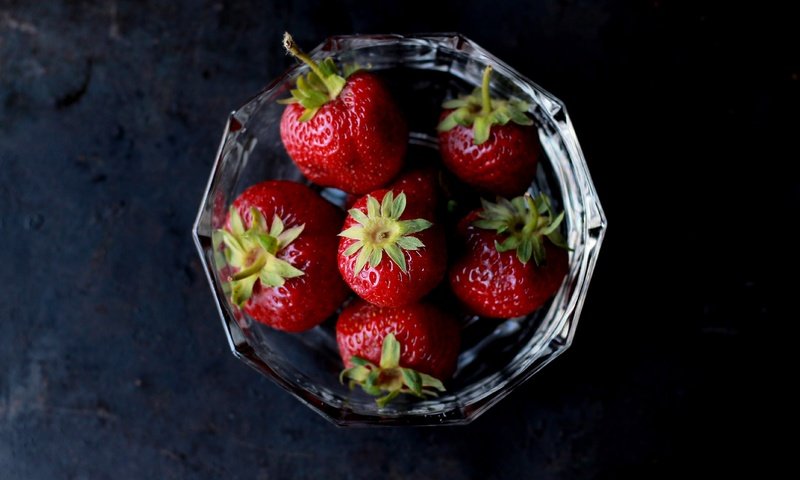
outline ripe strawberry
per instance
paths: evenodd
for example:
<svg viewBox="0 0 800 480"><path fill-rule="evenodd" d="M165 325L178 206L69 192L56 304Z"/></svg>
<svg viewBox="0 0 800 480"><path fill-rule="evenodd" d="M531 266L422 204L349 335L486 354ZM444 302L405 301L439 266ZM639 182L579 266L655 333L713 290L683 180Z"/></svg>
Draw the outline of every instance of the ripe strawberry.
<svg viewBox="0 0 800 480"><path fill-rule="evenodd" d="M281 138L289 155L306 177L318 185L335 187L350 193L364 194L381 187L391 180L401 169L407 145L408 129L400 110L379 78L369 72L359 71L343 77L330 57L318 63L297 48L290 35L285 34L284 45L289 52L309 66L312 71L305 77L298 77L296 89L292 90L292 97L282 102L289 103L283 113L280 126Z"/></svg>
<svg viewBox="0 0 800 480"><path fill-rule="evenodd" d="M424 167L420 168L414 168L400 174L387 188L399 193L408 192L407 196L411 195L418 199L418 203L431 206L431 212L435 212L435 207L439 198L439 188L438 171L432 167ZM361 196L351 194L347 194L344 199L344 204L346 209L350 209Z"/></svg>
<svg viewBox="0 0 800 480"><path fill-rule="evenodd" d="M357 300L342 311L336 325L336 335L339 351L346 368L340 375L340 379L349 378L351 387L358 383L370 395L388 394L377 401L381 407L401 393L410 393L419 397L437 395L429 387L441 391L445 391L440 379L450 378L455 369L460 343L458 324L450 315L429 304L412 304L400 307L380 307Z"/></svg>
<svg viewBox="0 0 800 480"><path fill-rule="evenodd" d="M482 85L470 95L444 102L444 108L438 128L440 151L445 165L459 178L466 183L486 192L509 197L521 194L527 190L535 176L540 150L536 128L532 127L534 121L524 113L530 108L526 103L518 99L502 100L491 99L489 93L489 79L493 67L487 66L484 72Z"/></svg>
<svg viewBox="0 0 800 480"><path fill-rule="evenodd" d="M541 307L558 289L568 269L568 258L565 245L558 228L563 219L563 212L557 216L553 215L550 200L546 195L541 194L534 199L527 195L508 200L499 197L498 203L483 201L483 209L472 212L460 222L460 229L465 236L466 250L461 258L456 261L448 274L452 291L469 309L482 316L498 318L506 318L526 315Z"/></svg>
<svg viewBox="0 0 800 480"><path fill-rule="evenodd" d="M232 204L226 222L226 228L215 231L218 244L224 244L224 255L232 302L240 307L254 319L277 329L292 332L307 330L319 324L334 312L348 295L347 289L337 273L335 260L336 238L341 219L340 211L305 185L287 181L267 181L249 187Z"/></svg>
<svg viewBox="0 0 800 480"><path fill-rule="evenodd" d="M399 194L405 192L407 197L411 197L415 199L415 203L425 206L430 207L430 212L434 212L439 198L438 174L437 170L432 167L424 167L410 170L399 175L392 184L388 188Z"/></svg>
<svg viewBox="0 0 800 480"><path fill-rule="evenodd" d="M431 205L420 204L412 193L400 193L395 197L393 190L378 190L358 200L348 212L340 237L338 253L338 265L340 273L351 289L365 300L380 306L398 306L415 302L434 288L444 277L446 266L445 240L442 228L434 225L428 219L433 217Z"/></svg>

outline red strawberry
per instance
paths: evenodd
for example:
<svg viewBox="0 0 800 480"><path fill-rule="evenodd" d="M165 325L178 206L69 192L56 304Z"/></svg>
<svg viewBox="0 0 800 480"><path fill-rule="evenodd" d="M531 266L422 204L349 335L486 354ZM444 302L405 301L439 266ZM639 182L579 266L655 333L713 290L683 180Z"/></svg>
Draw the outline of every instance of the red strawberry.
<svg viewBox="0 0 800 480"><path fill-rule="evenodd" d="M434 212L439 197L438 172L432 167L424 167L426 168L413 169L401 174L391 185L389 188L398 194L405 193L407 197L413 197L416 203L421 205L430 207L430 212Z"/></svg>
<svg viewBox="0 0 800 480"><path fill-rule="evenodd" d="M450 284L453 292L469 309L482 316L498 318L508 318L526 315L541 307L558 289L568 269L568 256L558 228L563 219L563 212L554 218L549 198L543 193L534 199L527 195L508 200L501 198L495 203L483 201L483 209L474 211L462 220L460 227L466 238L466 250L463 256L456 261L449 273Z"/></svg>
<svg viewBox="0 0 800 480"><path fill-rule="evenodd" d="M339 351L346 368L340 377L350 379L351 386L359 383L365 391L373 395L380 395L384 392L389 394L378 400L378 405L383 406L400 393L409 393L419 396L436 394L425 387L445 391L440 380L449 378L455 369L460 344L459 327L453 317L432 305L424 304L412 304L400 307L380 307L357 300L342 311L336 325L336 334Z"/></svg>
<svg viewBox="0 0 800 480"><path fill-rule="evenodd" d="M398 193L406 193L406 197L410 196L417 199L417 203L423 206L430 206L429 212L425 216L429 215L434 216L435 208L439 198L438 173L433 167L426 167L424 168L414 169L400 174L388 188ZM345 209L350 209L362 197L357 195L347 194L344 200Z"/></svg>
<svg viewBox="0 0 800 480"><path fill-rule="evenodd" d="M446 266L445 240L443 230L431 223L432 206L419 203L411 192L395 195L392 190L378 190L358 200L348 212L340 237L338 253L338 267L343 278L353 291L366 300L379 306L398 306L415 302L434 288L444 277Z"/></svg>
<svg viewBox="0 0 800 480"><path fill-rule="evenodd" d="M338 209L320 197L307 186L289 181L267 181L250 187L235 200L229 212L225 229L216 230L217 243L224 244L223 252L230 275L228 279L232 301L256 320L280 330L295 332L312 328L334 313L347 296L347 289L337 273L335 255L341 215Z"/></svg>
<svg viewBox="0 0 800 480"><path fill-rule="evenodd" d="M483 191L509 197L521 194L527 190L535 176L540 150L537 131L531 118L525 114L529 107L526 103L518 99L504 100L491 99L489 95L489 78L493 67L487 66L484 72L482 86L470 95L443 103L445 109L438 127L440 150L445 165L461 180Z"/></svg>
<svg viewBox="0 0 800 480"><path fill-rule="evenodd" d="M298 77L296 89L292 90L292 97L283 102L288 103L280 123L281 138L289 155L306 177L318 185L335 187L347 192L365 194L388 183L401 169L407 145L408 130L404 118L385 86L375 75L362 71L358 71L346 77L342 76L330 57L318 63L297 48L290 36L286 33L283 44L289 52L309 66L312 71L305 77Z"/></svg>

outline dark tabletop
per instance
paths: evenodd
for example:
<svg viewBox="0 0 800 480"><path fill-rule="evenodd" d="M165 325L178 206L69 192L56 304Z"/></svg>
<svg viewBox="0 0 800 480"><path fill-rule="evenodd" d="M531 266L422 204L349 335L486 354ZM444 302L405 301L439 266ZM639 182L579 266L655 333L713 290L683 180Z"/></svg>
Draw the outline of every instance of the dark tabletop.
<svg viewBox="0 0 800 480"><path fill-rule="evenodd" d="M0 391L0 479L224 478L233 479L344 478L675 478L691 465L734 471L752 456L752 444L762 441L743 432L759 423L747 396L757 375L754 333L791 318L777 313L776 271L787 262L780 223L797 216L800 182L787 175L787 163L796 162L800 81L794 14L711 2L633 1L439 2L447 16L426 14L433 2L275 1L0 1ZM460 31L566 101L608 217L610 226L573 348L467 428L337 429L230 354L189 233L227 114L291 64L279 45L284 29L308 47L335 33Z"/></svg>

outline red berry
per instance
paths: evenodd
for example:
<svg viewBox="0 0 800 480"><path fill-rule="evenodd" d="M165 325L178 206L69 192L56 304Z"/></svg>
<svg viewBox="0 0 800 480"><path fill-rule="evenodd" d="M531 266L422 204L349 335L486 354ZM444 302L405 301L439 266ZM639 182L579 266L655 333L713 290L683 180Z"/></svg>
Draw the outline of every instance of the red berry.
<svg viewBox="0 0 800 480"><path fill-rule="evenodd" d="M364 194L386 185L401 169L407 145L408 135L407 126L399 108L379 78L373 74L359 70L345 79L330 58L318 63L298 50L290 38L284 41L290 51L313 69L305 79L301 77L283 114L280 126L281 138L289 156L308 179L320 185L334 187L352 193Z"/></svg>
<svg viewBox="0 0 800 480"><path fill-rule="evenodd" d="M482 191L508 197L519 195L526 191L535 177L540 151L537 129L532 126L533 122L526 114L528 105L519 100L496 100L489 97L489 78L491 67L486 68L482 87L471 95L445 102L439 125L439 138L440 150L444 164L462 181Z"/></svg>
<svg viewBox="0 0 800 480"><path fill-rule="evenodd" d="M423 206L428 206L430 212L434 212L439 198L439 182L437 170L432 167L428 167L410 170L399 175L391 185L389 189L393 190L396 194L405 193L407 197L414 198L415 202Z"/></svg>
<svg viewBox="0 0 800 480"><path fill-rule="evenodd" d="M232 302L239 306L255 320L281 330L295 332L312 328L334 313L347 296L347 289L338 275L334 256L337 246L336 234L339 229L341 212L303 184L285 181L267 181L250 187L235 200L229 212L225 229L218 230L216 234L223 244L227 267L223 272L227 272Z"/></svg>
<svg viewBox="0 0 800 480"><path fill-rule="evenodd" d="M415 302L433 289L444 277L446 266L445 240L442 227L432 224L432 210L430 206L417 202L416 198L394 190L377 190L355 202L344 223L338 250L338 267L343 278L353 291L365 300L380 306L399 306Z"/></svg>
<svg viewBox="0 0 800 480"><path fill-rule="evenodd" d="M568 270L568 256L558 229L563 214L553 218L547 197L540 195L535 200L528 196L518 197L511 201L500 199L498 205L485 201L483 210L474 211L462 220L459 226L466 243L465 251L448 272L452 291L470 310L479 315L496 318L508 318L526 315L541 307L559 288Z"/></svg>
<svg viewBox="0 0 800 480"><path fill-rule="evenodd" d="M399 307L380 307L357 299L342 311L336 325L337 342L343 362L348 367L352 366L351 357L357 356L378 364L380 357L382 340L387 333L394 333L396 338L403 346L399 364L442 379L450 378L455 369L460 344L459 325L453 317L437 307L426 303L417 303Z"/></svg>
<svg viewBox="0 0 800 480"><path fill-rule="evenodd" d="M448 131L439 133L440 150L445 166L464 182L482 191L502 196L511 197L525 192L535 178L540 150L536 130L531 127L520 126L515 124L493 126L488 140L480 145L474 143L474 134L472 128L459 125ZM444 111L442 118L446 117L450 111Z"/></svg>

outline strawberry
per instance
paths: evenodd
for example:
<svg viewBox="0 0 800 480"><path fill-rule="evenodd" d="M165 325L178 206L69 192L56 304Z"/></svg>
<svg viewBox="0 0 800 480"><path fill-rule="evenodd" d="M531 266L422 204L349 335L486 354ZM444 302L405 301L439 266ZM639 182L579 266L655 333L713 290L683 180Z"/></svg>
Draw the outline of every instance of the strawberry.
<svg viewBox="0 0 800 480"><path fill-rule="evenodd" d="M267 181L249 187L233 203L229 211L225 228L215 231L216 242L222 245L232 302L258 321L277 329L292 332L307 330L317 325L333 314L347 296L348 290L337 273L335 255L341 213L337 208L323 199L307 186L289 181Z"/></svg>
<svg viewBox="0 0 800 480"><path fill-rule="evenodd" d="M442 115L438 126L440 150L444 164L462 181L480 190L507 197L518 195L526 191L534 179L540 151L537 131L531 118L525 113L530 106L518 99L500 100L489 98L489 79L493 67L487 66L483 75L482 86L469 95L444 102Z"/></svg>
<svg viewBox="0 0 800 480"><path fill-rule="evenodd" d="M340 380L349 379L351 387L358 384L368 393L376 396L384 393L388 394L377 400L379 406L383 406L401 393L409 393L419 397L436 395L432 389L444 391L441 380L449 378L454 372L460 344L459 326L453 317L432 305L419 303L398 307L380 307L357 300L342 311L336 325L336 336L340 354L346 368L340 375Z"/></svg>
<svg viewBox="0 0 800 480"><path fill-rule="evenodd" d="M437 170L432 167L425 167L410 170L400 174L388 188L398 193L406 193L407 197L414 197L417 204L430 207L430 211L434 213L439 197L438 174Z"/></svg>
<svg viewBox="0 0 800 480"><path fill-rule="evenodd" d="M288 33L284 36L284 45L288 52L308 65L312 71L304 77L298 77L296 88L291 91L292 97L282 102L288 104L283 113L280 125L281 138L288 154L305 176L314 183L362 195L387 184L401 169L407 145L408 133L406 122L387 89L377 76L361 70L349 75L342 74L330 57L318 63L299 50Z"/></svg>
<svg viewBox="0 0 800 480"><path fill-rule="evenodd" d="M527 194L510 200L499 198L497 204L482 200L483 208L472 212L462 220L459 227L466 240L466 251L455 263L448 274L452 291L473 312L486 317L507 318L527 315L539 308L557 291L568 269L568 257L565 245L559 230L564 214L553 215L550 199L543 193L534 198Z"/></svg>
<svg viewBox="0 0 800 480"><path fill-rule="evenodd" d="M353 291L365 300L380 306L398 306L415 302L434 288L444 277L446 266L446 257L444 233L440 226L434 226L429 219L433 217L433 209L431 205L419 203L413 193L402 192L395 196L394 191L382 189L360 198L348 212L340 237L338 253L338 267L343 278Z"/></svg>
<svg viewBox="0 0 800 480"><path fill-rule="evenodd" d="M432 167L424 167L409 170L400 174L387 188L397 192L408 192L418 199L418 203L431 206L431 212L435 211L435 207L439 198L438 171ZM350 209L361 196L351 194L347 194L344 199L344 204L346 209Z"/></svg>

